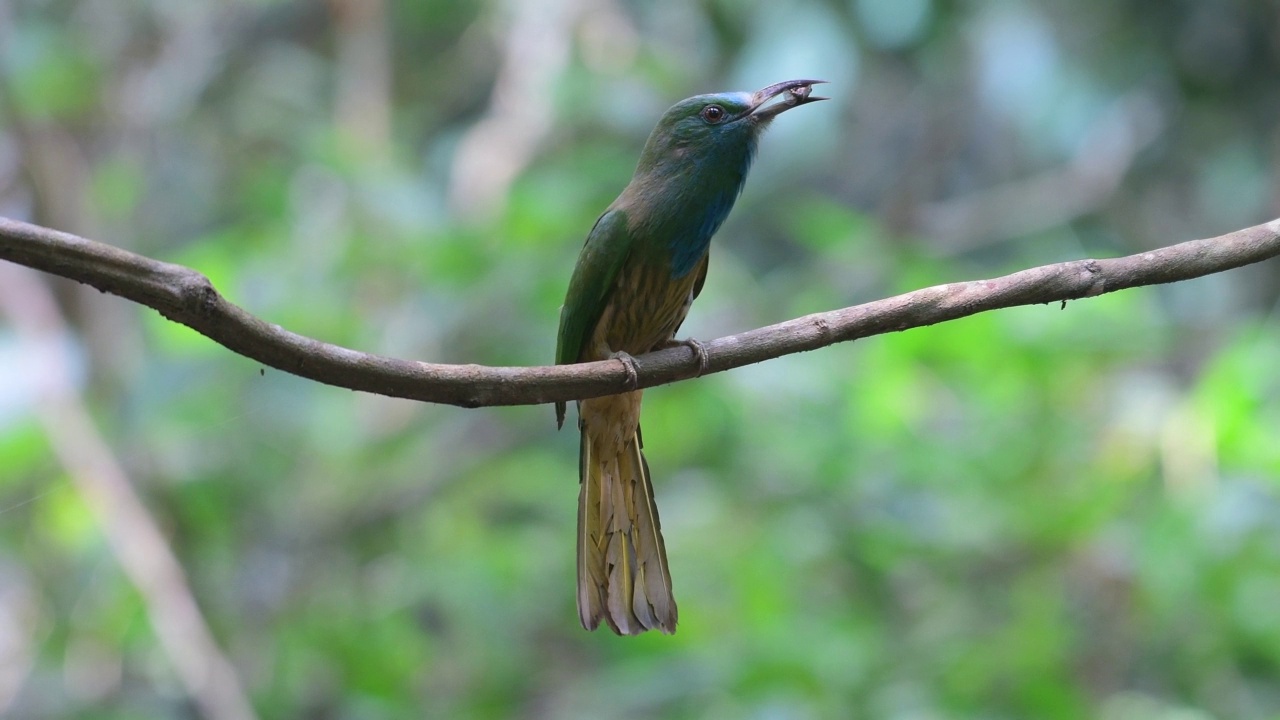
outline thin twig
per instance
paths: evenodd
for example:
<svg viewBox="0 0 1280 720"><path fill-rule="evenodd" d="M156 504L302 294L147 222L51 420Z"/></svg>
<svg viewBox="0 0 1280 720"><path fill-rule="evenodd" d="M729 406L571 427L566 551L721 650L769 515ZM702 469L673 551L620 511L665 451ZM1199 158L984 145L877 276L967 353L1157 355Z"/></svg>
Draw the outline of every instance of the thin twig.
<svg viewBox="0 0 1280 720"><path fill-rule="evenodd" d="M255 317L222 297L203 274L182 266L166 263L52 229L0 217L0 258L75 280L153 308L166 317L194 329L235 352L286 372L340 387L415 400L468 407L536 404L606 395L627 390L628 373L621 362L612 360L565 366L511 367L437 364L394 359L343 348L293 333ZM1133 287L1175 282L1224 271L1280 255L1280 223L1280 219L1208 239L1195 240L1121 258L1077 260L1032 268L997 278L940 285L860 305L807 316L704 343L713 373L854 339L940 323L999 308L1074 300ZM699 363L692 349L682 346L638 357L639 387L653 387L696 375Z"/></svg>

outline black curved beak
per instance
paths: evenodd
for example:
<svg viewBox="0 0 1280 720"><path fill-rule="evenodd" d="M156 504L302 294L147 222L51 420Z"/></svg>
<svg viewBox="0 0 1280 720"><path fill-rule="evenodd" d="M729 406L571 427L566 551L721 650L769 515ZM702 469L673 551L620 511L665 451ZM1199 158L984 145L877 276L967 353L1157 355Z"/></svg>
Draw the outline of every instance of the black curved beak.
<svg viewBox="0 0 1280 720"><path fill-rule="evenodd" d="M791 80L774 84L755 92L752 98L751 108L748 112L754 119L766 121L792 108L829 98L811 95L812 86L826 82L821 80ZM768 104L772 99L783 95L782 100L776 103Z"/></svg>

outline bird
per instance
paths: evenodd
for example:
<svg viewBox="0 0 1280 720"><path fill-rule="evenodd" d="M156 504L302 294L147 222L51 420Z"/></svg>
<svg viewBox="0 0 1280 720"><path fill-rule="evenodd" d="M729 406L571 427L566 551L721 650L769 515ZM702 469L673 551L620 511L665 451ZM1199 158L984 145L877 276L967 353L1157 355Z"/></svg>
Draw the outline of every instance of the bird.
<svg viewBox="0 0 1280 720"><path fill-rule="evenodd" d="M672 635L676 629L678 614L648 465L643 453L640 423L641 395L634 356L676 345L688 345L697 359L699 375L709 370L707 352L696 340L675 341L675 335L705 283L710 242L739 196L763 132L781 112L825 98L810 95L817 80L790 80L755 91L697 95L678 102L664 113L646 141L631 181L597 219L580 251L560 313L556 355L557 365L615 359L624 363L627 392L577 402L580 435L577 555L577 606L582 627L594 631L602 621L619 636L637 635L653 629ZM563 427L567 403L556 403L557 427Z"/></svg>

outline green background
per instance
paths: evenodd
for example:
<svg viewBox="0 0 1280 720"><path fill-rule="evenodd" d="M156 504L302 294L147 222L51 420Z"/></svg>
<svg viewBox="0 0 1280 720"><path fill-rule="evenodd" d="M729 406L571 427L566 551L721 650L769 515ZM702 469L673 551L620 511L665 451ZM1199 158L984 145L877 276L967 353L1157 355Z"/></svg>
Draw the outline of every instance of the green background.
<svg viewBox="0 0 1280 720"><path fill-rule="evenodd" d="M824 349L647 392L643 427L682 617L678 634L624 639L580 630L573 604L577 436L555 430L550 406L463 410L353 393L265 370L145 308L48 278L74 331L63 349L98 427L180 559L201 609L263 718L1280 718L1280 279L1274 262L1198 280L1058 305L1018 308ZM831 101L787 113L767 135L741 201L713 243L710 278L684 329L704 340L937 283L989 277L1052 261L1121 255L1244 227L1280 216L1280 12L1272 2L854 0L850 2L307 0L14 0L0 3L0 213L75 232L206 273L231 301L294 332L369 352L439 362L534 366L552 361L558 307L577 252L595 217L626 183L647 133L666 106L688 95L819 76ZM152 630L148 604L119 567L97 518L39 425L32 350L0 316L0 650L0 712L23 718L200 717Z"/></svg>

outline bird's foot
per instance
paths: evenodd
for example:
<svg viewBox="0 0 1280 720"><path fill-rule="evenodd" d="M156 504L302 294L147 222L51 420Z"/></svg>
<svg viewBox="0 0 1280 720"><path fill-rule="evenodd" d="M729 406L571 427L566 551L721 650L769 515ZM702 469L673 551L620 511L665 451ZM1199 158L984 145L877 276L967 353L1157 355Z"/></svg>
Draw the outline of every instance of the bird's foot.
<svg viewBox="0 0 1280 720"><path fill-rule="evenodd" d="M609 356L613 359L619 360L622 364L626 373L625 388L628 391L633 391L637 389L639 381L638 374L638 367L635 358L623 351L618 351Z"/></svg>
<svg viewBox="0 0 1280 720"><path fill-rule="evenodd" d="M687 338L679 341L672 340L666 347L678 347L682 346L687 347L691 350L698 363L698 371L694 377L699 377L710 372L710 362L708 353L704 345L699 341L693 338Z"/></svg>

